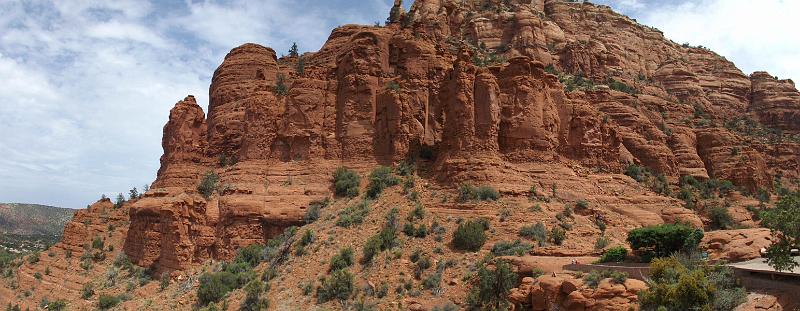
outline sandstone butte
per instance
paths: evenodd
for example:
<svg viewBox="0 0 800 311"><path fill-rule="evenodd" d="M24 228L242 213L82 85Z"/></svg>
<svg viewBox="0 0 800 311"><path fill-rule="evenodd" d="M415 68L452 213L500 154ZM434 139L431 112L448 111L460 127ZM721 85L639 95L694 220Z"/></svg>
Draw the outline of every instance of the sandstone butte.
<svg viewBox="0 0 800 311"><path fill-rule="evenodd" d="M703 205L727 204L735 221L748 229L707 232L703 244L714 259L742 260L757 257L759 248L769 244L769 231L760 228L745 207L759 204L752 194L771 190L775 181L795 190L800 176L800 94L792 81L761 72L746 75L731 62L709 50L668 41L658 29L645 26L602 5L551 0L417 0L406 13L397 4L387 26L346 25L334 29L320 51L278 58L274 49L249 42L230 51L212 77L207 115L191 95L176 103L163 130L161 166L149 192L117 209L106 199L78 212L64 230L64 238L33 264L25 261L12 277L1 280L0 300L35 309L43 299L66 299L69 310L96 309L98 294L129 294L121 309L193 309L199 273L235 256L237 248L269 240L291 226L300 226L311 202L333 197L331 172L342 165L360 172L363 192L369 172L378 165L394 165L403 159L417 158L418 174L414 189L428 214L423 222L437 222L446 229L442 241L402 237L402 258L394 259L388 251L380 255L377 266L353 266L358 289L388 282L391 294L375 301L381 309L426 310L443 301L463 303L470 284L463 279L471 264L484 256L495 242L516 240L519 227L541 221L550 229L565 206L585 199L590 209L576 214L564 245L539 247L517 261L537 262L549 275L572 258L598 256L593 243L602 234L594 223L595 214L604 214L611 245L624 245L627 230L647 225L681 221L708 228L709 220ZM328 261L341 247L352 246L358 258L366 239L378 232L389 209L397 206L403 219L415 206L396 186L372 203L364 224L344 229L333 224L339 211L357 201L339 198L322 210L320 220L302 227L316 231L317 239L302 256L292 256L279 269L268 295L274 310L341 309L338 303L317 304L313 294L303 295L302 284L319 285L319 278L326 275ZM575 310L637 310L636 293L647 285L636 280L581 290L582 281L561 275L536 281L526 278L510 298L525 300L533 291L548 297L562 295L556 308ZM431 254L436 261L454 260L455 267L445 270L439 296L423 289L417 297L394 295L394 289L412 279L414 265L405 258L416 248ZM731 181L738 191L690 209L677 197L680 176ZM448 247L458 218L488 217L493 230L481 251L467 254ZM134 265L172 276L170 286L162 292L157 280L139 287L112 263L124 253ZM498 202L457 203L457 186L467 183L492 186L502 193ZM664 177L673 195L660 194L622 173L632 163ZM206 199L196 190L204 174L210 170L219 175L220 190ZM81 254L93 254L87 245L99 236L108 248L82 268ZM745 309L780 309L774 298L752 302ZM230 309L237 309L245 294L239 289L228 298ZM532 184L548 200L534 204L528 198ZM80 292L90 282L97 294L84 300ZM234 165L221 166L220 158L237 159ZM296 70L301 58L305 71Z"/></svg>

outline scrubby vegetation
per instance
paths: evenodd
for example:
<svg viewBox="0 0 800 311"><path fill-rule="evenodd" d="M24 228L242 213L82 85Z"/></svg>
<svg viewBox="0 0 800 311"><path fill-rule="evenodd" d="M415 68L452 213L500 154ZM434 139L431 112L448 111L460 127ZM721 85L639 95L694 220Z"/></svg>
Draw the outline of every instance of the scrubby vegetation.
<svg viewBox="0 0 800 311"><path fill-rule="evenodd" d="M338 167L333 174L334 186L334 192L336 196L341 197L347 197L352 198L358 196L359 192L360 177L357 172L348 169L343 167Z"/></svg>
<svg viewBox="0 0 800 311"><path fill-rule="evenodd" d="M614 271L605 270L601 271L595 270L583 276L583 279L590 288L596 288L603 279L610 278L613 283L620 284L624 284L628 277L627 273Z"/></svg>
<svg viewBox="0 0 800 311"><path fill-rule="evenodd" d="M713 310L717 311L732 310L746 300L746 292L742 287L738 286L731 269L720 265L712 266L701 260L695 255L677 255L669 257L656 259L651 263L651 273L647 289L640 293L640 303L643 310Z"/></svg>
<svg viewBox="0 0 800 311"><path fill-rule="evenodd" d="M633 164L628 164L624 173L638 182L645 185L653 191L660 194L670 196L672 193L669 183L664 174L657 174L653 172L646 167Z"/></svg>
<svg viewBox="0 0 800 311"><path fill-rule="evenodd" d="M492 270L487 267L485 263L479 263L476 276L472 279L472 286L467 298L467 302L471 310L506 310L510 307L507 297L511 289L517 286L518 276L513 270L510 264L501 260L496 260L494 264L494 269Z"/></svg>
<svg viewBox="0 0 800 311"><path fill-rule="evenodd" d="M547 241L547 230L545 226L541 222L537 222L535 225L525 226L520 229L519 234L521 236L537 242L539 246L544 246Z"/></svg>
<svg viewBox="0 0 800 311"><path fill-rule="evenodd" d="M398 210L395 208L388 213L385 224L379 233L369 238L363 248L362 264L370 264L374 258L379 252L393 248L397 243L396 233L398 224Z"/></svg>
<svg viewBox="0 0 800 311"><path fill-rule="evenodd" d="M500 194L497 190L489 186L485 186L475 187L470 184L462 184L459 189L458 201L461 202L476 201L474 200L484 201L495 200L499 199Z"/></svg>
<svg viewBox="0 0 800 311"><path fill-rule="evenodd" d="M252 269L262 262L268 262L270 266L270 272L276 266L283 262L288 254L297 228L289 228L282 234L268 242L266 246L255 244L246 247L239 250L234 260L228 263L224 262L218 272L207 272L200 276L200 285L197 291L198 303L203 306L220 301L231 291L248 285L248 294L252 295L256 292L262 293L256 289L263 289L267 286L249 283L254 282L262 282L256 279L256 272ZM250 310L256 310L260 307L269 303L251 296L249 303L244 307ZM269 281L272 277L271 273L266 273L261 277L265 281Z"/></svg>
<svg viewBox="0 0 800 311"><path fill-rule="evenodd" d="M384 189L399 184L400 180L397 176L394 175L391 168L384 166L380 166L372 171L369 176L369 183L367 189L367 197L371 199L376 199L382 193Z"/></svg>
<svg viewBox="0 0 800 311"><path fill-rule="evenodd" d="M197 188L198 192L207 199L216 191L218 182L220 177L215 173L210 171L206 172L203 178Z"/></svg>
<svg viewBox="0 0 800 311"><path fill-rule="evenodd" d="M354 225L358 225L362 223L364 219L369 213L369 201L361 201L353 205L347 207L339 212L339 217L335 224L338 226L347 228Z"/></svg>
<svg viewBox="0 0 800 311"><path fill-rule="evenodd" d="M629 232L627 240L634 252L641 257L642 261L649 262L655 258L667 257L679 251L694 250L702 239L704 234L702 230L693 228L688 225L679 223L677 224L665 224L634 229Z"/></svg>
<svg viewBox="0 0 800 311"><path fill-rule="evenodd" d="M505 241L494 244L491 251L493 255L498 256L521 256L529 252L533 247L530 243L521 242L520 240L516 240L512 242Z"/></svg>
<svg viewBox="0 0 800 311"><path fill-rule="evenodd" d="M482 247L486 240L485 230L489 229L485 224L478 220L469 220L460 224L459 225L454 233L452 244L453 243L454 248L461 250L473 251L477 251Z"/></svg>

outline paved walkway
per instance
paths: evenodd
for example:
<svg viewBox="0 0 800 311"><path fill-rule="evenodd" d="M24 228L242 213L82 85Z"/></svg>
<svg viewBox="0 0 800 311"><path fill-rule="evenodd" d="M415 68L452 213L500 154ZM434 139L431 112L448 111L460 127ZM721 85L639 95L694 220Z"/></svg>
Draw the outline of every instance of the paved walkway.
<svg viewBox="0 0 800 311"><path fill-rule="evenodd" d="M762 258L759 258L748 261L728 264L731 268L753 272L757 272L769 274L784 275L800 277L800 267L796 267L791 271L777 271L773 268L767 264L766 259ZM794 257L795 262L800 263L800 257Z"/></svg>

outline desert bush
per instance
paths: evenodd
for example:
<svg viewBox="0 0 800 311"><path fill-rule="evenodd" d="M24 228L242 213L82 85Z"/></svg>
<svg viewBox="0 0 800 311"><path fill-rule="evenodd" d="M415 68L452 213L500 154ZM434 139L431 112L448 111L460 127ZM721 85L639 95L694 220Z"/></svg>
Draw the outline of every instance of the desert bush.
<svg viewBox="0 0 800 311"><path fill-rule="evenodd" d="M219 180L219 176L215 173L210 171L205 173L205 174L197 188L198 192L207 199L210 197L217 188L217 184Z"/></svg>
<svg viewBox="0 0 800 311"><path fill-rule="evenodd" d="M352 273L346 269L341 269L332 272L331 275L325 278L317 290L317 303L323 303L332 300L337 299L341 301L347 300L352 294L354 290L353 277Z"/></svg>
<svg viewBox="0 0 800 311"><path fill-rule="evenodd" d="M102 250L104 247L104 242L102 241L100 237L95 237L92 242L92 248Z"/></svg>
<svg viewBox="0 0 800 311"><path fill-rule="evenodd" d="M456 249L471 251L477 251L482 247L486 240L485 230L488 228L478 220L470 220L459 224L459 225L454 233L453 240L452 239L453 245Z"/></svg>
<svg viewBox="0 0 800 311"><path fill-rule="evenodd" d="M521 256L529 252L533 247L531 244L522 242L520 240L516 240L512 242L505 241L499 242L494 244L491 251L493 255L498 256Z"/></svg>
<svg viewBox="0 0 800 311"><path fill-rule="evenodd" d="M684 250L692 250L696 248L703 236L702 230L695 229L685 224L663 224L659 225L634 229L629 232L627 240L634 252L638 254L644 262L650 262L653 258L666 257L671 255L676 252Z"/></svg>
<svg viewBox="0 0 800 311"><path fill-rule="evenodd" d="M269 308L269 301L266 299L262 299L261 294L270 286L267 284L265 284L259 280L253 280L246 285L244 289L245 293L245 299L241 302L240 310L245 311L256 311L264 309L265 310Z"/></svg>
<svg viewBox="0 0 800 311"><path fill-rule="evenodd" d="M159 287L161 291L165 290L168 287L170 283L170 277L169 273L165 272L161 275Z"/></svg>
<svg viewBox="0 0 800 311"><path fill-rule="evenodd" d="M589 203L585 200L579 200L575 205L575 210L581 211L582 210L587 210L589 206Z"/></svg>
<svg viewBox="0 0 800 311"><path fill-rule="evenodd" d="M358 196L359 192L360 177L357 172L348 169L343 167L338 167L333 174L334 182L334 192L336 196L341 197L347 197L352 198Z"/></svg>
<svg viewBox="0 0 800 311"><path fill-rule="evenodd" d="M595 250L602 250L608 246L610 242L610 240L605 236L599 236L594 245Z"/></svg>
<svg viewBox="0 0 800 311"><path fill-rule="evenodd" d="M370 173L369 178L369 183L367 189L367 197L373 199L377 198L382 193L385 188L397 185L400 181L399 178L394 175L390 167L383 166L379 166Z"/></svg>
<svg viewBox="0 0 800 311"><path fill-rule="evenodd" d="M504 261L499 260L495 262L495 270L488 269L484 264L480 264L476 276L467 298L467 303L472 309L489 310L505 310L511 306L507 299L509 291L516 286L518 281L518 276L513 270L510 264Z"/></svg>
<svg viewBox="0 0 800 311"><path fill-rule="evenodd" d="M380 252L392 248L397 244L396 237L397 216L398 210L394 207L386 216L387 221L378 234L369 238L364 246L363 251L362 264L370 264L374 256Z"/></svg>
<svg viewBox="0 0 800 311"><path fill-rule="evenodd" d="M734 222L732 217L726 207L719 206L711 209L708 216L710 221L710 226L712 230L719 230L730 229L734 228Z"/></svg>
<svg viewBox="0 0 800 311"><path fill-rule="evenodd" d="M339 217L336 222L337 227L338 226L347 228L353 225L357 225L362 223L364 219L369 213L369 201L361 201L353 205L347 207L339 212Z"/></svg>
<svg viewBox="0 0 800 311"><path fill-rule="evenodd" d="M340 249L339 253L335 255L332 258L330 262L329 271L330 272L347 268L353 265L354 261L354 253L352 248L349 247Z"/></svg>
<svg viewBox="0 0 800 311"><path fill-rule="evenodd" d="M459 186L459 191L458 202L465 202L475 200L485 201L490 200L497 200L499 197L499 192L495 189L489 186L485 186L475 187L470 184L466 183Z"/></svg>
<svg viewBox="0 0 800 311"><path fill-rule="evenodd" d="M738 286L731 269L724 266L710 266L705 261L691 257L681 259L676 256L654 259L651 263L651 279L648 284L648 288L640 293L640 303L643 310L713 310L717 311L732 310L742 303L746 301L746 293L744 289Z"/></svg>
<svg viewBox="0 0 800 311"><path fill-rule="evenodd" d="M617 246L609 249L605 251L598 261L598 262L602 263L613 262L623 262L626 260L628 251L625 247L621 246Z"/></svg>
<svg viewBox="0 0 800 311"><path fill-rule="evenodd" d="M305 223L312 223L319 219L321 209L329 205L329 199L325 198L324 200L320 201L313 201L309 204L309 208L304 216Z"/></svg>
<svg viewBox="0 0 800 311"><path fill-rule="evenodd" d="M526 226L522 227L519 232L519 235L526 238L537 241L539 246L544 246L547 240L547 231L544 225L540 221L534 225Z"/></svg>
<svg viewBox="0 0 800 311"><path fill-rule="evenodd" d="M87 300L93 296L95 294L94 290L93 285L92 283L87 283L83 285L81 292L81 298L85 300Z"/></svg>
<svg viewBox="0 0 800 311"><path fill-rule="evenodd" d="M120 296L106 295L102 294L99 296L98 303L98 308L101 310L107 310L112 308L119 304L122 300Z"/></svg>
<svg viewBox="0 0 800 311"><path fill-rule="evenodd" d="M566 232L564 229L557 227L553 227L549 233L549 237L550 241L556 245L561 245L566 238Z"/></svg>
<svg viewBox="0 0 800 311"><path fill-rule="evenodd" d="M280 97L285 96L288 94L288 87L286 84L286 79L284 75L282 74L278 74L276 83L274 87L273 86L273 91L275 95Z"/></svg>
<svg viewBox="0 0 800 311"><path fill-rule="evenodd" d="M225 271L214 273L205 273L199 278L200 284L197 294L198 300L199 303L204 306L212 302L217 302L230 292L230 291L239 287L239 279L235 274Z"/></svg>

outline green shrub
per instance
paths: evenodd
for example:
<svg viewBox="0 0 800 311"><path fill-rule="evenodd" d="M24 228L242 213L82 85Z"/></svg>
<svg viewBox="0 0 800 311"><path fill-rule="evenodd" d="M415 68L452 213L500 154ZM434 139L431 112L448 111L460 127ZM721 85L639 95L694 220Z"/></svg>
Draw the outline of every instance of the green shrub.
<svg viewBox="0 0 800 311"><path fill-rule="evenodd" d="M638 182L643 182L646 175L647 173L648 175L647 169L641 166L639 166L635 164L629 164L626 168L624 174L632 178Z"/></svg>
<svg viewBox="0 0 800 311"><path fill-rule="evenodd" d="M29 264L33 264L38 263L40 259L40 255L38 251L34 251L36 252L32 252L28 257L27 260Z"/></svg>
<svg viewBox="0 0 800 311"><path fill-rule="evenodd" d="M83 285L81 292L81 298L85 300L87 300L93 296L95 294L92 283L87 283Z"/></svg>
<svg viewBox="0 0 800 311"><path fill-rule="evenodd" d="M649 262L654 258L667 257L678 251L695 249L704 236L702 230L692 228L684 224L663 224L659 225L634 229L629 232L627 240L633 250L641 257L644 262Z"/></svg>
<svg viewBox="0 0 800 311"><path fill-rule="evenodd" d="M482 247L486 240L485 230L487 229L486 226L479 221L473 220L468 220L470 221L460 223L454 234L452 242L455 248L460 250L477 251Z"/></svg>
<svg viewBox="0 0 800 311"><path fill-rule="evenodd" d="M392 248L397 244L396 237L397 216L398 210L394 207L388 214L386 223L378 234L369 238L364 246L363 251L362 264L370 264L374 256L380 252Z"/></svg>
<svg viewBox="0 0 800 311"><path fill-rule="evenodd" d="M587 210L589 206L589 204L587 201L583 200L579 200L576 204L575 206L575 210L581 211L582 210Z"/></svg>
<svg viewBox="0 0 800 311"><path fill-rule="evenodd" d="M733 219L726 207L717 206L711 209L709 212L710 227L714 230L726 229L730 229L734 228L734 224Z"/></svg>
<svg viewBox="0 0 800 311"><path fill-rule="evenodd" d="M169 273L163 272L165 273L162 273L160 281L160 286L159 286L161 291L165 290L169 285L170 283L170 277Z"/></svg>
<svg viewBox="0 0 800 311"><path fill-rule="evenodd" d="M544 225L540 221L534 225L526 226L522 227L519 232L519 235L526 238L537 241L539 246L544 246L547 240L547 231Z"/></svg>
<svg viewBox="0 0 800 311"><path fill-rule="evenodd" d="M312 223L319 219L320 215L320 210L325 207L330 203L327 197L324 201L314 201L309 204L309 208L304 216L304 220L306 224Z"/></svg>
<svg viewBox="0 0 800 311"><path fill-rule="evenodd" d="M492 248L491 252L496 256L521 256L529 252L533 247L531 244L522 242L520 240L516 240L512 242L503 241L495 243Z"/></svg>
<svg viewBox="0 0 800 311"><path fill-rule="evenodd" d="M499 192L495 189L489 186L480 186L477 190L477 195L478 199L482 201L486 201L490 200L495 201L500 198L499 197Z"/></svg>
<svg viewBox="0 0 800 311"><path fill-rule="evenodd" d="M335 299L342 301L347 300L352 294L354 290L353 277L349 270L344 269L332 271L331 275L323 280L321 285L317 288L317 303L323 303Z"/></svg>
<svg viewBox="0 0 800 311"><path fill-rule="evenodd" d="M608 238L604 236L599 236L594 245L594 249L597 250L602 250L608 246L610 242Z"/></svg>
<svg viewBox="0 0 800 311"><path fill-rule="evenodd" d="M769 265L780 271L784 271L791 270L799 265L793 258L792 254L792 249L796 249L800 244L800 191L793 194L784 196L776 203L775 207L766 211L762 212L762 225L771 230L773 235L773 243L767 250L766 256Z"/></svg>
<svg viewBox="0 0 800 311"><path fill-rule="evenodd" d="M198 302L204 306L212 302L218 302L231 291L239 287L239 278L234 274L227 271L222 271L215 273L205 273L199 278L200 285L197 292Z"/></svg>
<svg viewBox="0 0 800 311"><path fill-rule="evenodd" d="M347 197L352 198L358 196L359 192L360 177L357 172L348 169L343 167L338 167L333 174L334 182L334 192L336 196L341 197Z"/></svg>
<svg viewBox="0 0 800 311"><path fill-rule="evenodd" d="M621 246L617 246L609 249L605 251L598 261L598 262L602 263L613 262L623 262L626 260L628 251L625 247Z"/></svg>
<svg viewBox="0 0 800 311"><path fill-rule="evenodd" d="M101 249L101 251L104 247L104 242L99 238L101 237L95 237L92 242L92 248L97 249Z"/></svg>
<svg viewBox="0 0 800 311"><path fill-rule="evenodd" d="M286 78L283 74L278 74L276 83L274 87L273 86L273 91L275 95L280 97L285 96L288 94L288 87L285 82Z"/></svg>
<svg viewBox="0 0 800 311"><path fill-rule="evenodd" d="M112 308L119 304L122 300L119 296L112 296L101 294L98 301L98 308L101 310L107 310Z"/></svg>
<svg viewBox="0 0 800 311"><path fill-rule="evenodd" d="M43 307L43 309L50 311L59 311L66 310L66 301L64 300L58 300L50 302L49 303L46 299L42 301ZM9 310L19 310L19 308L15 309L10 307L9 303L9 308L6 309Z"/></svg>
<svg viewBox="0 0 800 311"><path fill-rule="evenodd" d="M367 197L373 199L377 198L382 193L385 188L397 185L400 181L398 177L394 176L390 167L383 166L379 166L370 173L369 178L369 183L367 189Z"/></svg>
<svg viewBox="0 0 800 311"><path fill-rule="evenodd" d="M556 245L562 245L563 242L566 238L566 232L564 229L557 227L553 227L550 232L549 237L550 241L554 243Z"/></svg>
<svg viewBox="0 0 800 311"><path fill-rule="evenodd" d="M640 292L640 303L643 310L712 310L717 311L732 310L742 303L746 301L746 291L738 286L731 269L724 266L709 266L705 261L691 257L680 259L676 256L671 257L654 259L651 263L651 279L646 290Z"/></svg>
<svg viewBox="0 0 800 311"><path fill-rule="evenodd" d="M353 205L349 206L344 209L339 213L339 217L336 222L337 227L338 226L347 228L353 225L357 225L362 223L364 219L369 213L369 201L361 201Z"/></svg>
<svg viewBox="0 0 800 311"><path fill-rule="evenodd" d="M339 253L333 257L330 262L329 272L344 269L350 267L354 262L354 252L352 248L349 247L340 249Z"/></svg>
<svg viewBox="0 0 800 311"><path fill-rule="evenodd" d="M211 171L207 171L204 176L197 188L198 192L205 198L208 199L213 193L217 188L217 184L219 180L219 176L215 173Z"/></svg>
<svg viewBox="0 0 800 311"><path fill-rule="evenodd" d="M517 286L518 278L517 274L513 272L512 266L504 261L495 261L495 270L489 270L484 264L480 264L476 276L476 280L471 288L467 298L467 304L472 308L483 310L505 310L510 307L507 297L511 289Z"/></svg>
<svg viewBox="0 0 800 311"><path fill-rule="evenodd" d="M264 310L268 309L269 305L269 300L261 298L261 294L268 288L268 284L265 284L259 280L253 280L247 284L244 289L245 293L245 299L242 301L240 310L245 311L256 311L264 309Z"/></svg>

